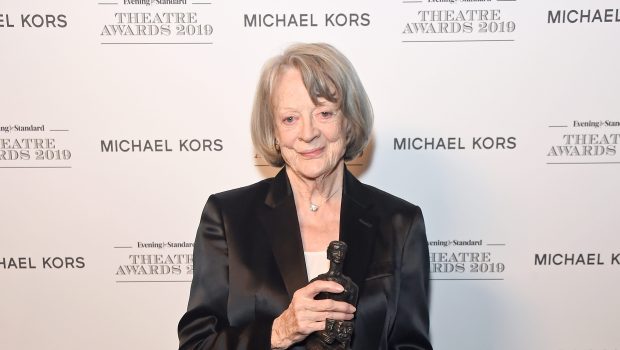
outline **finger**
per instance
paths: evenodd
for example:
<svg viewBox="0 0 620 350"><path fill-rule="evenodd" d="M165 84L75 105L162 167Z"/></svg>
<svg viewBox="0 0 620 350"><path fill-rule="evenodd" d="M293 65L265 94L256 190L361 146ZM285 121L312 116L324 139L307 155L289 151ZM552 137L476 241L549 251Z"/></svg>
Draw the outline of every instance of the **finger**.
<svg viewBox="0 0 620 350"><path fill-rule="evenodd" d="M322 322L327 319L342 320L349 320L353 319L355 315L353 313L330 311L315 312L311 311L299 312L297 322L301 325L305 325L309 323L318 322Z"/></svg>
<svg viewBox="0 0 620 350"><path fill-rule="evenodd" d="M313 332L325 330L325 319L324 319L316 321L308 322L306 322L300 329L300 333L302 333L305 335L307 335Z"/></svg>
<svg viewBox="0 0 620 350"><path fill-rule="evenodd" d="M323 320L330 319L341 321L342 320L351 320L354 318L354 314L350 313L334 312L326 312L322 313L322 318Z"/></svg>
<svg viewBox="0 0 620 350"><path fill-rule="evenodd" d="M331 299L323 299L321 300L314 300L306 305L306 309L319 312L322 311L332 311L346 313L353 313L357 310L354 306L348 303L340 301L336 301Z"/></svg>
<svg viewBox="0 0 620 350"><path fill-rule="evenodd" d="M300 323L309 322L322 322L327 319L342 320L350 320L354 318L354 314L352 313L331 311L313 312L309 312L307 311L300 315L301 318Z"/></svg>
<svg viewBox="0 0 620 350"><path fill-rule="evenodd" d="M297 291L301 291L304 296L312 298L321 292L340 293L344 291L344 288L339 284L335 282L331 281L326 281L318 280L309 284L305 287Z"/></svg>
<svg viewBox="0 0 620 350"><path fill-rule="evenodd" d="M308 333L306 334L309 334L313 332L325 330L325 327L326 323L324 319L323 320L315 322L309 323L307 326Z"/></svg>
<svg viewBox="0 0 620 350"><path fill-rule="evenodd" d="M354 313L345 311L328 311L324 310L318 311L312 311L308 309L304 309L296 312L296 321L300 324L304 324L315 322L322 322L327 319L342 320L350 320L354 318Z"/></svg>
<svg viewBox="0 0 620 350"><path fill-rule="evenodd" d="M326 329L325 328L325 319L319 319L321 318L314 320L306 320L299 323L299 327L297 329L297 334L302 336L303 337L307 336L308 335L313 332Z"/></svg>

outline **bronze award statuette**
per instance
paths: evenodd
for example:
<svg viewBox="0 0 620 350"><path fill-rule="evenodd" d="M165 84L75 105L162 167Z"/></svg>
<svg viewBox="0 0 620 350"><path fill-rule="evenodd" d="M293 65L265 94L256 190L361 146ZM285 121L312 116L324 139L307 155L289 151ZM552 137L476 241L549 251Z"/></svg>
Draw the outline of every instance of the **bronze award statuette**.
<svg viewBox="0 0 620 350"><path fill-rule="evenodd" d="M330 267L328 272L318 276L311 281L320 280L333 281L338 283L344 287L344 291L340 293L331 293L323 292L318 294L314 299L332 299L338 301L343 301L356 306L358 295L358 286L348 277L342 274L343 265L347 250L347 244L341 241L331 241L327 250L327 257L330 262ZM319 350L330 349L349 350L353 329L353 321L343 321L327 319L325 330L313 333L308 338L306 345L307 350Z"/></svg>

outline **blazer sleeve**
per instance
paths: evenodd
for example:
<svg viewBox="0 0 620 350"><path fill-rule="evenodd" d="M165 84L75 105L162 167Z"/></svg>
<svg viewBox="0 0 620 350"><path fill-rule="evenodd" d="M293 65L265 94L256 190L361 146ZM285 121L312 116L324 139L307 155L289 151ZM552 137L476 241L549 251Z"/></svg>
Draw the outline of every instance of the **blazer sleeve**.
<svg viewBox="0 0 620 350"><path fill-rule="evenodd" d="M226 223L220 201L216 196L211 196L205 205L197 232L194 248L194 266L193 277L187 311L181 319L178 326L179 346L180 350L192 349L197 350L216 349L220 350L229 349L270 349L271 333L272 322L265 322L257 321L241 326L230 326L228 319L229 307L234 309L235 305L228 305L229 279L228 246L226 236Z"/></svg>
<svg viewBox="0 0 620 350"><path fill-rule="evenodd" d="M429 253L425 230L424 220L420 208L416 206L411 219L411 223L404 239L397 288L397 301L396 314L389 338L389 349L432 350L429 333Z"/></svg>

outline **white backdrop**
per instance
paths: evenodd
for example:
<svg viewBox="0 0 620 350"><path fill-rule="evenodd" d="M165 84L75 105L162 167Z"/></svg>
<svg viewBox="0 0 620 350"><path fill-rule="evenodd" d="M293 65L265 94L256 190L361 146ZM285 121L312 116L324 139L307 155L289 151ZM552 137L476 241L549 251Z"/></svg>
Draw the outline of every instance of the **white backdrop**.
<svg viewBox="0 0 620 350"><path fill-rule="evenodd" d="M34 1L0 0L0 178L3 185L0 203L0 349L169 349L177 347L176 325L185 308L191 279L191 247L202 207L209 194L251 183L274 173L253 152L249 134L249 118L254 89L262 63L293 42L329 41L353 61L372 101L376 116L373 144L364 157L349 166L362 180L421 206L425 215L432 267L432 340L437 350L608 350L620 348L618 331L620 248L618 209L620 118L618 107L620 68L620 7L616 1L384 1L180 1L176 4L136 1Z"/></svg>

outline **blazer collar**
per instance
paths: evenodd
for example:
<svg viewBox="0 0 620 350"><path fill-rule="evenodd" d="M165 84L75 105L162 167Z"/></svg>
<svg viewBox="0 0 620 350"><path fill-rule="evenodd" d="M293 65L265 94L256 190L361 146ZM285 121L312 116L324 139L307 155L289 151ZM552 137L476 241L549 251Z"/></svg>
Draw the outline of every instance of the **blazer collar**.
<svg viewBox="0 0 620 350"><path fill-rule="evenodd" d="M265 199L265 204L273 208L275 208L283 203L288 200L292 200L294 201L292 189L286 173L286 169L287 168L283 167L272 180L269 190Z"/></svg>
<svg viewBox="0 0 620 350"><path fill-rule="evenodd" d="M259 216L265 229L272 248L273 253L288 293L291 298L294 292L308 283L301 234L292 189L284 167L272 181L265 199L266 206L261 208ZM373 250L376 226L375 219L368 210L372 207L366 188L345 167L343 183L343 192L340 217L340 239L348 244L348 250L343 269L344 274L348 276L357 284L361 291Z"/></svg>
<svg viewBox="0 0 620 350"><path fill-rule="evenodd" d="M307 274L299 224L292 189L284 167L272 180L265 201L265 205L259 208L258 216L265 230L270 243L275 260L290 298L292 298L294 292L307 284Z"/></svg>
<svg viewBox="0 0 620 350"><path fill-rule="evenodd" d="M372 209L372 205L367 188L358 180L345 168L343 183L343 194L341 206L340 223L340 240L345 242L348 245L348 249L343 268L343 273L351 278L359 287L359 294L360 296L364 288L364 282L370 262L372 258L378 226L376 217L373 213Z"/></svg>

